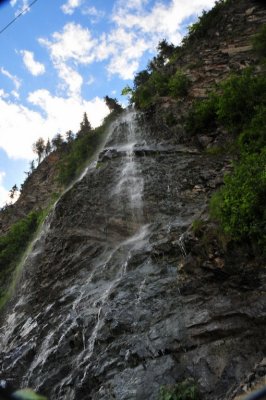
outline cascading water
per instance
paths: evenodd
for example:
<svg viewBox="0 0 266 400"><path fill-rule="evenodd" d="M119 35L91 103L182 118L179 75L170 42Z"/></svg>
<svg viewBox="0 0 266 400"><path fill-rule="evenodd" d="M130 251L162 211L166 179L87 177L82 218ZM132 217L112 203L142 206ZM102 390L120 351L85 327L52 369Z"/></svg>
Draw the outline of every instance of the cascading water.
<svg viewBox="0 0 266 400"><path fill-rule="evenodd" d="M118 197L118 201L124 201L125 208L128 207L131 215L131 219L132 223L141 223L143 215L143 207L142 198L144 181L136 161L134 151L138 143L142 139L139 135L137 120L137 114L133 111L128 111L123 120L126 143L121 143L116 146L117 151L125 154L120 175L119 180L114 190L114 195Z"/></svg>
<svg viewBox="0 0 266 400"><path fill-rule="evenodd" d="M146 245L146 239L148 231L148 225L142 224L142 202L143 180L134 155L134 148L137 143L137 130L136 115L135 111L128 111L121 117L119 123L113 124L112 130L117 135L114 139L110 131L106 138L116 142L113 147L121 156L120 170L118 180L111 191L110 201L114 200L115 205L121 201L126 223L130 225L129 232L134 232L131 236L104 250L102 255L95 260L86 279L72 286L67 286L61 300L64 304L64 297L73 296L73 301L65 308L63 321L57 323L45 336L37 350L35 345L30 350L36 349L38 353L25 373L22 383L23 386L33 385L37 389L41 389L44 382L41 372L54 354L58 352L61 346L65 346L66 340L72 347L82 341L82 350L72 365L73 370L83 368L80 380L81 386L85 379L89 368L91 368L91 360L98 335L104 323L105 311L110 296L125 278L128 264L134 252L139 251ZM21 338L25 338L30 332L34 332L47 328L48 322L42 326L38 322L40 315L31 316L24 322L25 315L24 306L31 303L30 293L23 296L29 281L25 279L22 283L18 294L19 298L15 308L15 312L8 316L6 329L2 336L2 346L10 347L9 338L15 330L19 329ZM39 261L39 255L45 250L44 242L53 234L50 230L51 216L44 225L42 233L37 239L32 251L25 260L25 271L29 270L29 264L32 270ZM68 389L66 396L66 388L73 375L72 369L71 373L59 382L58 391L59 398L75 398ZM77 181L81 181L94 172L97 163L94 159ZM52 315L56 302L51 302L44 311L44 315ZM13 363L13 367L19 363L24 354L22 344L18 356ZM87 333L86 325L90 319L92 329ZM70 192L75 183L72 184L63 195ZM51 215L56 214L57 203ZM110 150L107 143L104 153ZM75 332L73 340L68 338L73 336L73 332Z"/></svg>

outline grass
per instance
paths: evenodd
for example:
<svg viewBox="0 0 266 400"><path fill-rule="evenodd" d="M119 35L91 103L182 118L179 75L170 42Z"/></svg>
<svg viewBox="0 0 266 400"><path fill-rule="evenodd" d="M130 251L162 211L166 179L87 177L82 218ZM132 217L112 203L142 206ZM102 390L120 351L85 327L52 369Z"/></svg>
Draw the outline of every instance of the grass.
<svg viewBox="0 0 266 400"><path fill-rule="evenodd" d="M23 262L34 237L39 228L42 224L47 214L47 210L33 211L13 225L8 232L0 238L0 308L5 304L14 288L20 269L20 267Z"/></svg>

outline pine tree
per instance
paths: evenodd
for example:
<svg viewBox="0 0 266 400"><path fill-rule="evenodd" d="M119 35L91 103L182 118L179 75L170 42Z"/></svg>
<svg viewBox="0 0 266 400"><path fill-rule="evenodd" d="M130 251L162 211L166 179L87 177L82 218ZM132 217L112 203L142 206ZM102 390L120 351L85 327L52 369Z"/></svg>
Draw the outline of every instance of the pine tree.
<svg viewBox="0 0 266 400"><path fill-rule="evenodd" d="M80 129L77 134L77 136L78 138L83 137L83 136L88 134L91 133L92 129L91 125L88 119L86 112L84 112L83 119L80 125Z"/></svg>
<svg viewBox="0 0 266 400"><path fill-rule="evenodd" d="M30 172L32 173L35 169L35 164L33 159L30 163Z"/></svg>
<svg viewBox="0 0 266 400"><path fill-rule="evenodd" d="M59 150L62 149L62 146L64 142L62 135L59 132L52 140L52 145L55 150Z"/></svg>
<svg viewBox="0 0 266 400"><path fill-rule="evenodd" d="M50 141L49 138L48 138L45 149L45 154L46 156L50 154L52 150L52 146Z"/></svg>
<svg viewBox="0 0 266 400"><path fill-rule="evenodd" d="M68 131L67 131L65 135L66 137L67 143L69 143L73 142L75 137L74 138L74 133L70 130Z"/></svg>

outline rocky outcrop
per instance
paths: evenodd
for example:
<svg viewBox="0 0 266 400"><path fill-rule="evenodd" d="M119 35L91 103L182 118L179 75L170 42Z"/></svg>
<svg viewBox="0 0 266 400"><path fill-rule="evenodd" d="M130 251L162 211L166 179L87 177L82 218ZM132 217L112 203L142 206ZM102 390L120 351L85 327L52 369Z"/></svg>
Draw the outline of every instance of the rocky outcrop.
<svg viewBox="0 0 266 400"><path fill-rule="evenodd" d="M43 160L33 172L28 176L23 185L20 196L16 202L16 203L5 208L0 211L0 228L1 234L4 234L10 227L13 224L30 213L31 211L36 210L44 209L50 205L52 200L52 196L60 192L61 188L57 179L58 170L59 154L58 152L53 152Z"/></svg>

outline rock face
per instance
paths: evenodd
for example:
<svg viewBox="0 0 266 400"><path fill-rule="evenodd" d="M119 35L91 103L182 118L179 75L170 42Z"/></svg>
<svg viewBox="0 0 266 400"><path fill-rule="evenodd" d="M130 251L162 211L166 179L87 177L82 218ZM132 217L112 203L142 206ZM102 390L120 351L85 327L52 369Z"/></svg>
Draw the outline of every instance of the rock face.
<svg viewBox="0 0 266 400"><path fill-rule="evenodd" d="M29 175L25 181L19 198L14 205L8 206L6 210L0 210L0 229L2 235L9 229L9 227L13 224L30 213L33 210L46 208L51 202L51 195L60 191L60 186L57 179L57 171L59 159L59 152L53 152L43 160L37 168Z"/></svg>
<svg viewBox="0 0 266 400"><path fill-rule="evenodd" d="M221 184L223 175L230 162L223 156L213 157L184 147L150 141L151 133L141 117L130 109L111 127L105 148L99 156L97 164L89 168L85 176L63 195L56 205L26 261L15 296L1 317L1 377L17 387L30 386L52 399L107 400L157 399L161 385L173 384L188 377L195 379L204 399L230 399L231 393L255 365L262 360L265 343L265 268L255 268L249 252L238 254L236 248L224 254L214 246L211 254L204 254L204 250L190 229L191 222L204 214L210 193Z"/></svg>

